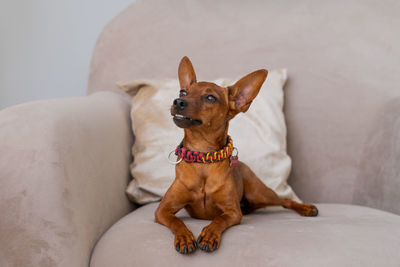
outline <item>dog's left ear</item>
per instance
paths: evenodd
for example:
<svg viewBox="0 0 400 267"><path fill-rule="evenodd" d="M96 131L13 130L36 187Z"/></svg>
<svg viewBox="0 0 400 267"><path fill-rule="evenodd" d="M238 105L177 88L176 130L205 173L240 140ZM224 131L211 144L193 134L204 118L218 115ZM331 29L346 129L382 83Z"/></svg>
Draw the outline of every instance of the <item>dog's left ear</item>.
<svg viewBox="0 0 400 267"><path fill-rule="evenodd" d="M181 59L178 70L178 75L181 89L187 89L191 86L190 85L196 82L196 77L194 69L192 64L188 57L185 56Z"/></svg>
<svg viewBox="0 0 400 267"><path fill-rule="evenodd" d="M268 70L262 69L251 73L242 78L233 85L228 87L229 93L229 109L230 109L228 114L230 118L233 118L237 113L242 112L246 112L249 108L253 100L257 95L268 74Z"/></svg>

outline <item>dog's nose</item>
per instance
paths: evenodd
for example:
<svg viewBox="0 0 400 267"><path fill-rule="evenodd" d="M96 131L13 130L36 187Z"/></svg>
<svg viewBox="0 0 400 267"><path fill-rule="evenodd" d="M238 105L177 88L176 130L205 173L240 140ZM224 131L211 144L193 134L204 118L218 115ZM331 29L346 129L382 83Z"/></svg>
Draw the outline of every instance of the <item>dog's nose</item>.
<svg viewBox="0 0 400 267"><path fill-rule="evenodd" d="M185 108L188 104L186 100L178 98L179 99L175 99L173 102L173 105L176 110L181 110L185 109Z"/></svg>

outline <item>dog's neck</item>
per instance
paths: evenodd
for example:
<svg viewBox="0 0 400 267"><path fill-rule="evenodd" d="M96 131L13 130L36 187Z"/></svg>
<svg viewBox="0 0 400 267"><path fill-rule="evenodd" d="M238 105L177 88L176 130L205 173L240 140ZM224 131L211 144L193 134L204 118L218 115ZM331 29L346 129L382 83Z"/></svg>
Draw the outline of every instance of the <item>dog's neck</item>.
<svg viewBox="0 0 400 267"><path fill-rule="evenodd" d="M183 141L183 147L193 151L204 152L208 152L218 150L225 146L227 141L228 129L228 123L226 126L215 131L202 131L198 129L194 129L188 128L184 129L185 134Z"/></svg>

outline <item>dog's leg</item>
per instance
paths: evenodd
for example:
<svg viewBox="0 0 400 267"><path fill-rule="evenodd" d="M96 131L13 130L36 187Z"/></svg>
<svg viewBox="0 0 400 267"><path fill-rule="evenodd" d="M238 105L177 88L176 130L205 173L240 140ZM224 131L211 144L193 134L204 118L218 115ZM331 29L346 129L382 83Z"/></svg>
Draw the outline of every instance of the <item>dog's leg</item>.
<svg viewBox="0 0 400 267"><path fill-rule="evenodd" d="M222 212L222 214L214 218L212 222L207 226L203 229L197 240L199 248L205 251L210 252L215 251L219 247L221 240L221 236L224 231L231 226L236 225L240 223L242 217L242 213L240 209L240 205L239 200L235 200L229 197L223 198L227 201L221 201L221 195L226 195L221 191L219 199L219 202L214 202Z"/></svg>
<svg viewBox="0 0 400 267"><path fill-rule="evenodd" d="M185 206L190 200L188 197L190 194L186 192L186 188L179 183L174 182L165 195L161 201L155 213L155 221L161 224L166 226L171 229L175 236L174 242L174 246L177 251L183 254L189 254L195 251L197 247L197 243L195 238L190 230L186 226L175 214Z"/></svg>
<svg viewBox="0 0 400 267"><path fill-rule="evenodd" d="M303 216L318 216L318 211L317 207L311 204L302 204L285 198L281 198L271 189L266 186L250 169L250 168L243 164L242 171L243 185L244 193L243 198L241 203L241 207L244 214L246 214L263 207L275 205L280 205L286 208L291 209L295 211L299 214Z"/></svg>

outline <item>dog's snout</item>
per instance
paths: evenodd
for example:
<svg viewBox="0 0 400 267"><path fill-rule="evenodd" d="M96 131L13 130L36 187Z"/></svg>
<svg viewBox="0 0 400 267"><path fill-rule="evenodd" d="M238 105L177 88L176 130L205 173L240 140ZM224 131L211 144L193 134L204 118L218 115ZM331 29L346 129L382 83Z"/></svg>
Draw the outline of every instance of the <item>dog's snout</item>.
<svg viewBox="0 0 400 267"><path fill-rule="evenodd" d="M188 104L186 100L180 98L173 100L173 105L176 110L181 110L185 109L185 108Z"/></svg>

